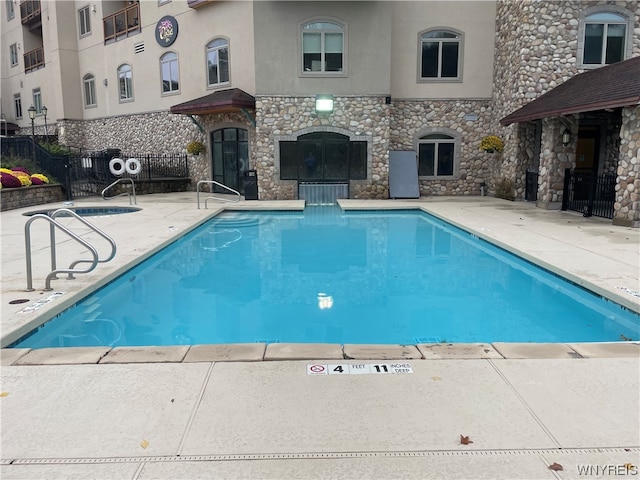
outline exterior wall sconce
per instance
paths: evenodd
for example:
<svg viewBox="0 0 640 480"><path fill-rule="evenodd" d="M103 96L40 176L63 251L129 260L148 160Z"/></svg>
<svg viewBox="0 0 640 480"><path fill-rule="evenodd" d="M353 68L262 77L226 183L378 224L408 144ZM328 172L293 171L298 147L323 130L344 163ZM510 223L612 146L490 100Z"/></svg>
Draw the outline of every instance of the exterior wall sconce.
<svg viewBox="0 0 640 480"><path fill-rule="evenodd" d="M315 101L315 109L316 113L329 113L333 111L334 107L334 100L332 95L317 95Z"/></svg>
<svg viewBox="0 0 640 480"><path fill-rule="evenodd" d="M104 86L108 86L108 79L103 79L103 84Z"/></svg>
<svg viewBox="0 0 640 480"><path fill-rule="evenodd" d="M569 145L571 141L571 132L568 130L570 129L565 128L562 134L562 143L565 147Z"/></svg>

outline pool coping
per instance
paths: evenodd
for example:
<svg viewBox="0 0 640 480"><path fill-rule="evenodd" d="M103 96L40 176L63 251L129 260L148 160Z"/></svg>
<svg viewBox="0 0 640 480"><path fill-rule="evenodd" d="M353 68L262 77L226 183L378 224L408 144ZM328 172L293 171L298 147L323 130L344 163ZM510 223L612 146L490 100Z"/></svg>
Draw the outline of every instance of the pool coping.
<svg viewBox="0 0 640 480"><path fill-rule="evenodd" d="M298 360L319 361L323 360L353 363L372 361L392 361L396 362L452 360L503 359L572 359L640 357L640 342L533 343L519 343L498 342L494 343L463 343L396 345L274 343L213 344L199 345L128 347L75 347L34 349L24 348L5 348L0 350L1 366L16 366L69 365L90 364L175 363L284 361Z"/></svg>

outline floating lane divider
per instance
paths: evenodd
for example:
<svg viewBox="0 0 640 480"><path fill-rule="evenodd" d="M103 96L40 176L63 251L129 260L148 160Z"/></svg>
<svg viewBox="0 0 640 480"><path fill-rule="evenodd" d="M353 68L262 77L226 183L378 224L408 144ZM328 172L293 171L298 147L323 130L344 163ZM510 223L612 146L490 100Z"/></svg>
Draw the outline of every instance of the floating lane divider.
<svg viewBox="0 0 640 480"><path fill-rule="evenodd" d="M362 363L360 364L307 364L307 375L349 375L354 374L358 375L363 374L410 374L414 372L410 363L391 363L369 364Z"/></svg>

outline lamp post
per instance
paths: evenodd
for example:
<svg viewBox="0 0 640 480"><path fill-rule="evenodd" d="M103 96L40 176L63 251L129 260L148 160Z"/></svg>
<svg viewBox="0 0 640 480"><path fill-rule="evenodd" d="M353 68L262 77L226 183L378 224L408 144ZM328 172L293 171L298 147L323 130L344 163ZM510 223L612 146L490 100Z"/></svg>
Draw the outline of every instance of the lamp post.
<svg viewBox="0 0 640 480"><path fill-rule="evenodd" d="M35 121L36 111L35 106L31 105L28 110L29 117L31 121L32 136L32 140L35 140L34 119Z"/></svg>
<svg viewBox="0 0 640 480"><path fill-rule="evenodd" d="M43 106L42 108L42 112L44 117L45 129L45 135L47 146L49 142L48 138L47 125L47 114L48 110L46 106Z"/></svg>

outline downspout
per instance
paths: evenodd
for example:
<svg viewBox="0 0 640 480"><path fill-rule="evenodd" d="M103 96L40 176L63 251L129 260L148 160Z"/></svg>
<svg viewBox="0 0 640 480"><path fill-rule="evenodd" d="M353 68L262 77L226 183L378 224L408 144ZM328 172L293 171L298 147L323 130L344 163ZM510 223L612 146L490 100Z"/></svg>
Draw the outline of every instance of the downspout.
<svg viewBox="0 0 640 480"><path fill-rule="evenodd" d="M186 114L198 129L201 134L204 134L205 132L203 127L202 126L194 116L190 114Z"/></svg>

